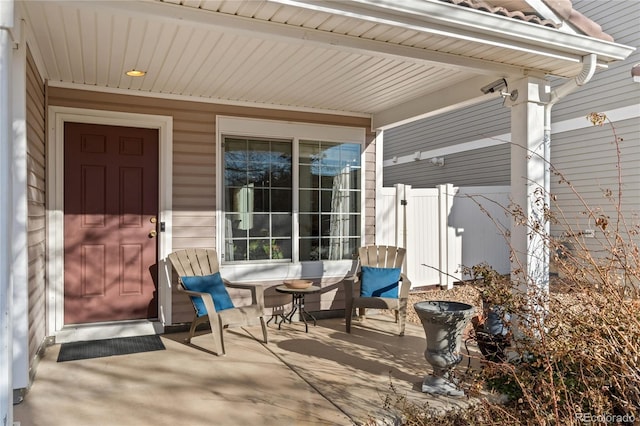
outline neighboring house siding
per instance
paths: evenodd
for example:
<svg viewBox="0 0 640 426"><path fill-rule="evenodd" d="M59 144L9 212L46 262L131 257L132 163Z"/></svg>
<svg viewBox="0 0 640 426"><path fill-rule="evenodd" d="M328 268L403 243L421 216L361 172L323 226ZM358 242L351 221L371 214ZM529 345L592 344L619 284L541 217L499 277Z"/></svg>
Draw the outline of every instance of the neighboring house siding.
<svg viewBox="0 0 640 426"><path fill-rule="evenodd" d="M44 83L29 51L27 58L26 82L27 86L26 100L27 144L27 204L28 220L27 224L28 242L28 290L29 356L30 368L34 367L33 363L40 348L46 336L46 292L45 269L46 232L45 223L45 184L46 180L45 159L45 88Z"/></svg>
<svg viewBox="0 0 640 426"><path fill-rule="evenodd" d="M445 166L441 167L432 164L427 160L416 161L412 163L401 164L385 168L384 187L391 186L397 183L404 183L416 188L431 188L443 183L450 183L457 187L466 186L477 186L510 185L510 147L507 143L502 145L462 152L443 156L445 160Z"/></svg>
<svg viewBox="0 0 640 426"><path fill-rule="evenodd" d="M510 133L510 109L502 106L502 98L483 103L387 130L384 134L384 160L388 161L395 157L410 155L417 151L427 152L431 150L465 142L476 141ZM397 183L408 184L417 187L433 187L439 184L452 183L457 186L502 185L509 184L510 152L507 144L445 156L445 166L440 169L424 160L384 167L383 186L391 186ZM557 123L570 119L585 117L591 111L605 112L626 106L638 106L640 95L640 84L633 82L630 75L631 65L640 62L640 53L638 49L625 61L614 64L607 70L598 70L590 82L562 99L552 108L552 123ZM574 7L598 23L621 44L640 47L640 36L635 25L640 19L640 2L588 1L574 1ZM563 160L555 151L555 146L563 135L554 134L551 145L552 159ZM552 79L552 88L562 84L565 80ZM457 167L464 161L466 168ZM471 178L477 172L478 179ZM489 151L490 162L486 163Z"/></svg>
<svg viewBox="0 0 640 426"><path fill-rule="evenodd" d="M554 166L571 185L560 183L560 176L553 176L551 180L551 191L557 199L555 209L559 216L566 218L567 224L552 224L552 234L560 235L570 226L575 233L588 229L596 229L598 237L599 231L593 220L589 220L584 213L586 209L585 204L593 211L609 216L614 221L617 216L616 205L618 194L618 160L614 135L609 123L602 127L590 127L560 134L552 141L553 149L552 153ZM628 227L640 224L640 120L635 118L614 123L616 135L623 140L619 144L621 161L622 187L622 213ZM611 191L615 201L606 198L605 191ZM608 225L608 230L614 229L613 221Z"/></svg>
<svg viewBox="0 0 640 426"><path fill-rule="evenodd" d="M216 246L216 115L238 116L268 119L370 128L370 120L365 118L347 117L291 111L262 109L163 99L67 89L51 87L49 91L49 105L169 116L173 116L173 249L194 248L210 248ZM191 321L193 311L187 297L179 293L173 293L173 323ZM373 143L365 148L366 185L365 192L370 197L375 191L375 149ZM362 241L373 241L375 211L372 205L365 210L366 231ZM322 300L323 309L342 301L327 294L328 300ZM372 135L368 135L367 140L372 141Z"/></svg>
<svg viewBox="0 0 640 426"><path fill-rule="evenodd" d="M573 7L599 24L621 44L632 46L637 48L625 61L613 64L607 70L598 69L590 82L561 99L552 109L552 126L575 119L583 127L570 131L556 132L551 135L551 162L566 178L588 206L594 209L601 208L607 216L615 217L615 206L603 196L603 189L610 189L617 195L617 161L611 126L595 127L590 125L585 116L591 112L611 113L624 108L633 117L617 121L612 117L617 134L621 139L621 163L623 174L623 199L622 212L629 226L639 224L640 198L640 84L631 79L631 67L640 61L640 32L636 29L640 18L640 2L614 1L574 0ZM394 158L465 142L487 140L494 136L510 134L510 109L502 106L501 98L492 101L422 120L385 131L383 156L387 164ZM482 149L476 149L445 156L445 166L440 168L424 160L384 166L384 187L400 183L423 188L451 182L454 186L510 185L510 145L506 143ZM572 189L552 175L550 190L557 197L556 212L566 215L568 224L551 226L552 235L561 235L569 224L575 232L597 228L583 214L585 209ZM561 85L565 80L551 79L552 88ZM587 244L594 248L595 239L588 239Z"/></svg>
<svg viewBox="0 0 640 426"><path fill-rule="evenodd" d="M599 23L619 43L637 47L626 61L614 64L608 69L597 72L592 81L582 88L568 96L555 106L552 112L552 120L556 122L572 118L582 118L591 112L607 112L629 106L634 112L635 118L613 122L618 137L622 138L620 144L623 187L622 196L622 212L629 225L638 224L640 207L640 83L632 82L631 67L640 61L640 34L637 30L637 24L640 20L640 2L616 2L574 1L574 8ZM606 124L602 127L590 126L585 128L551 135L551 161L556 168L561 171L591 209L602 208L604 213L613 218L616 216L615 205L604 197L603 190L610 189L617 198L618 182L618 165L613 133L610 125ZM557 211L563 213L577 232L597 227L582 214L584 208L572 189L552 177L551 192L558 197ZM552 234L557 235L566 230L558 225L552 225ZM586 243L596 243L593 239Z"/></svg>
<svg viewBox="0 0 640 426"><path fill-rule="evenodd" d="M630 74L632 65L640 62L640 34L637 29L640 21L640 2L634 1L573 0L573 6L583 14L592 19L604 28L607 33L612 35L617 43L637 47L635 51L624 61L615 63L606 70L598 70L592 81L582 88L571 94L554 106L552 120L559 121L571 118L584 116L593 110L604 112L625 106L634 105L638 106L640 102L640 84L633 82Z"/></svg>
<svg viewBox="0 0 640 426"><path fill-rule="evenodd" d="M387 130L384 133L384 160L410 155L418 151L428 153L429 151L484 139L490 139L510 132L510 120L509 109L502 106L502 99L494 99L487 102ZM422 188L434 186L448 182L458 186L508 185L510 181L510 157L508 144L488 147L444 155L445 167L439 167L432 164L427 160L423 160L384 167L383 186L389 186L400 183Z"/></svg>

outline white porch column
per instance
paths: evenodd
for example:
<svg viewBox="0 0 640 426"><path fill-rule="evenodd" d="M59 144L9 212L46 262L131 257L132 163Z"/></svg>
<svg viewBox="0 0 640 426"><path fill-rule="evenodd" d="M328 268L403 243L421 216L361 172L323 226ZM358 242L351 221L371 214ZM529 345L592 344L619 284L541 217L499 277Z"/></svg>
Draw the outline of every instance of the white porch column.
<svg viewBox="0 0 640 426"><path fill-rule="evenodd" d="M11 175L12 183L12 234L11 239L12 243L11 266L13 286L13 378L14 400L23 398L23 392L29 387L29 322L28 318L29 300L27 223L28 219L27 184L27 136L26 113L26 71L27 65L26 44L19 12L17 9L14 28L14 42L11 84L12 98L12 124L13 136L11 145L12 157Z"/></svg>
<svg viewBox="0 0 640 426"><path fill-rule="evenodd" d="M0 189L0 245L0 425L10 425L13 421L13 410L12 360L13 356L12 341L13 336L11 303L12 299L12 285L10 268L11 264L11 227L12 223L11 190L11 171L12 157L11 152L12 136L11 113L11 96L10 85L12 61L12 31L14 20L14 8L13 1L0 1Z"/></svg>
<svg viewBox="0 0 640 426"><path fill-rule="evenodd" d="M548 250L543 237L549 230L549 226L544 217L545 198L549 192L548 165L544 162L546 145L544 141L544 101L549 90L548 82L543 79L531 77L527 77L510 83L509 88L512 94L517 89L518 95L514 102L507 98L507 103L511 108L511 133L512 137L511 154L511 192L512 202L521 208L526 223L522 223L518 217L512 217L511 230L511 245L514 252L514 258L512 262L512 278L520 280L520 288L534 294L546 295L549 289Z"/></svg>

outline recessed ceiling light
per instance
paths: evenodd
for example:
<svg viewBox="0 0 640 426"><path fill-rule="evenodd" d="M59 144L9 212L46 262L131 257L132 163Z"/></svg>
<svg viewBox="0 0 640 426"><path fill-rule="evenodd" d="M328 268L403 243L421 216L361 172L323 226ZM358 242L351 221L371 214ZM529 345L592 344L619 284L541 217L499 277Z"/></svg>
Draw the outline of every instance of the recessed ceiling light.
<svg viewBox="0 0 640 426"><path fill-rule="evenodd" d="M126 75L133 77L141 77L145 75L146 73L145 71L137 70L133 69L126 72Z"/></svg>

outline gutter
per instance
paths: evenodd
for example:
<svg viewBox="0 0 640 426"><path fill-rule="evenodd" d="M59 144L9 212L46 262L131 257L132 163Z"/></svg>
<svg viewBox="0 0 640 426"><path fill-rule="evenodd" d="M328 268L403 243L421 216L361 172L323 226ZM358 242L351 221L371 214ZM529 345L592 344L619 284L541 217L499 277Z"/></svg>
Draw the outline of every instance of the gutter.
<svg viewBox="0 0 640 426"><path fill-rule="evenodd" d="M528 53L532 52L562 59L579 61L581 56L593 52L597 53L602 66L614 61L626 59L635 49L631 47L583 35L566 33L544 26L456 5L437 0L404 0L400 2L396 0L353 0L346 2L318 2L314 0L269 0L275 3L352 18L374 23L394 26L460 40L472 41L498 47L510 47Z"/></svg>

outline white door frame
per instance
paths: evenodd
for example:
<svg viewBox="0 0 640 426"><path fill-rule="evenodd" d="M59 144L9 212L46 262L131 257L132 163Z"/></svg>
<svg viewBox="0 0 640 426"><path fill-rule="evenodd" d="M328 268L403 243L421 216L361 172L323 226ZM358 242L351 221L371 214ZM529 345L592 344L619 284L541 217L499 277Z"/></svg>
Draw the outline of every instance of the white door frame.
<svg viewBox="0 0 640 426"><path fill-rule="evenodd" d="M168 116L141 114L52 106L48 107L47 187L47 226L48 246L47 281L49 285L47 296L48 317L47 336L55 336L57 343L156 333L162 332L165 325L171 324L171 280L165 259L172 249L171 227L172 223L172 168L173 118ZM159 222L165 222L165 231L158 234L158 321L143 320L68 326L64 328L64 158L64 125L67 122L159 129Z"/></svg>

